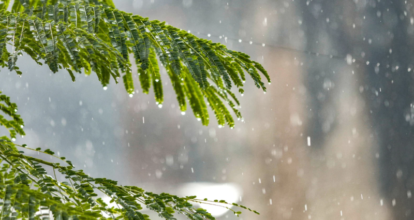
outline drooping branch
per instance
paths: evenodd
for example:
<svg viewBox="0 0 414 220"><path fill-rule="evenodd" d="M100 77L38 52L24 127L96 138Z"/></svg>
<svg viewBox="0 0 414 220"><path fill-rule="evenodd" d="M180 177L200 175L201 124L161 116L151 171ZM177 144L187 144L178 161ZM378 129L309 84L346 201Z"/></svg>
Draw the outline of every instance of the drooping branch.
<svg viewBox="0 0 414 220"><path fill-rule="evenodd" d="M25 53L32 57L37 63L43 62L47 64L53 73L65 68L75 81L74 72L89 74L94 71L103 86L107 85L112 77L116 82L122 77L127 92L133 95L135 91L131 66L137 65L140 84L144 93L148 93L152 85L154 89L156 102L161 105L163 101L162 80L160 74L159 61L164 66L173 85L181 111L186 111L188 101L197 119L198 117L205 126L209 123L209 116L205 107L208 103L214 112L220 125L234 126L234 120L227 108L231 108L238 118L242 117L237 109L240 102L231 91L234 86L242 93L245 79L245 72L249 74L258 88L266 89L259 72L263 74L270 83L270 78L265 70L259 63L252 61L248 55L238 52L229 50L223 45L199 38L187 32L158 21L154 21L115 9L111 1L63 0L48 1L44 0L32 1L16 0L10 12L0 8L0 65L21 74L20 70L16 64L19 54ZM15 50L7 51L6 45L12 45ZM129 60L129 54L133 54L134 60Z"/></svg>

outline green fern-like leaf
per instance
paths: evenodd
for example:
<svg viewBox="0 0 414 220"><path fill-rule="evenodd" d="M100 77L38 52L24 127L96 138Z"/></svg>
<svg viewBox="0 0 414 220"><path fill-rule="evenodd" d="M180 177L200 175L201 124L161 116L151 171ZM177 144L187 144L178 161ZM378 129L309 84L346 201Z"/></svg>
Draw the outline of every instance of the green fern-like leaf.
<svg viewBox="0 0 414 220"><path fill-rule="evenodd" d="M38 64L46 63L54 74L62 69L67 70L74 82L76 78L75 73L95 74L103 86L109 85L111 78L117 82L122 78L126 90L131 96L135 91L133 74L137 74L144 93L149 93L152 85L156 102L161 106L164 100L159 62L164 67L175 91L180 108L184 112L189 104L195 116L204 125L208 125L209 119L207 104L211 107L220 126L227 124L233 128L235 122L229 109L240 119L242 117L238 109L239 102L236 96L231 90L234 84L242 94L246 71L250 75L257 87L266 89L261 79L260 72L270 81L269 75L259 63L251 61L247 54L229 50L223 45L200 39L193 35L159 21L154 21L117 10L111 0L15 0L12 5L10 0L0 0L0 66L21 75L17 62L19 55L26 53ZM24 124L17 112L17 106L5 95L0 92L0 125L7 129L12 140L7 137L0 137L0 193L1 219L39 219L45 217L40 211L50 212L54 219L129 219L148 220L150 217L140 212L144 206L155 212L164 219L175 220L174 214L181 214L191 219L215 219L207 210L194 208L193 203L212 204L229 209L226 205L232 205L222 200L200 200L193 196L183 198L165 193L159 194L148 192L135 186L121 186L115 181L103 178L92 178L80 170L76 170L71 162L64 157L57 157L52 150L30 149L25 145L20 146L13 143L17 135L25 135L23 128ZM49 155L67 164L66 166L25 155L27 150ZM98 191L106 194L117 206L111 207L98 197ZM64 181L57 181L56 172L64 176ZM241 205L231 204L234 206L256 212ZM136 65L137 73L132 72L132 65ZM230 209L236 216L242 212ZM54 173L48 173L46 166ZM131 53L134 59L128 58Z"/></svg>
<svg viewBox="0 0 414 220"><path fill-rule="evenodd" d="M266 89L260 75L259 70L270 81L268 74L260 64L251 60L246 54L229 50L223 45L202 39L184 31L157 21L151 21L147 18L117 10L112 2L108 0L30 0L16 0L13 4L11 11L7 11L10 1L1 1L0 14L0 65L21 74L16 64L19 54L25 53L32 57L36 62L45 62L53 73L65 68L70 74L71 78L75 80L74 72L89 74L94 71L103 86L108 85L112 77L117 83L119 77L123 79L126 90L130 94L134 93L134 87L132 65L128 55L132 52L143 92L148 93L152 85L155 95L156 102L161 105L163 101L163 94L158 59L165 68L170 76L181 110L186 111L186 102L190 103L196 117L201 119L203 124L207 125L209 117L206 110L201 113L202 102L216 100L214 105L210 105L216 114L219 124L223 124L222 114L225 114L225 120L230 126L234 126L232 115L227 113L227 108L235 108L227 99L217 93L227 93L234 85L241 91L245 80L244 71L248 73L259 88ZM193 91L200 91L199 96L186 94L189 88ZM7 45L11 45L13 50L9 51ZM213 93L208 91L218 91Z"/></svg>

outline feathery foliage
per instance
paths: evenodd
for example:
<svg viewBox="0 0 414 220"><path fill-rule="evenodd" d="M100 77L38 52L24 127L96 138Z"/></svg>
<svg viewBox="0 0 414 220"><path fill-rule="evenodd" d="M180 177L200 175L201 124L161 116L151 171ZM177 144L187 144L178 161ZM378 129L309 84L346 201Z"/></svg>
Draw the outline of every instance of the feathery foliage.
<svg viewBox="0 0 414 220"><path fill-rule="evenodd" d="M147 94L153 86L156 101L160 106L163 102L163 90L159 61L164 67L176 94L181 111L186 111L188 103L196 116L205 126L209 123L208 105L212 109L220 126L227 124L231 127L235 124L230 108L238 118L242 117L238 109L239 102L232 90L235 86L241 94L246 73L251 76L256 86L266 91L261 74L270 82L268 74L262 66L243 53L229 50L223 45L199 38L187 32L158 21L151 21L147 18L117 10L111 0L0 0L0 66L18 74L22 74L17 65L18 57L25 53L40 65L46 64L54 74L62 69L67 70L74 82L76 73L96 74L103 87L107 86L112 78L116 83L122 78L126 91L132 95L135 91L132 66L136 65L138 76L142 91ZM24 136L23 121L17 113L17 106L5 95L0 92L0 125L8 130L11 140L5 136L0 138L0 179L1 219L38 219L43 217L42 209L46 210L56 219L150 219L147 215L141 213L144 206L158 213L162 218L174 220L174 213L182 214L193 220L214 219L206 210L194 208L192 204L199 203L221 205L226 209L230 205L256 212L240 205L219 201L200 200L193 196L181 198L167 193L155 194L133 186L121 186L115 181L102 178L92 178L80 170L76 170L70 161L63 157L57 157L51 150L32 149L12 143L18 134ZM29 156L24 153L29 150L49 155L59 162L52 162ZM103 195L108 195L117 206L110 206L99 198ZM58 181L56 174L64 177L64 181ZM242 213L231 209L237 215Z"/></svg>
<svg viewBox="0 0 414 220"><path fill-rule="evenodd" d="M81 170L76 170L72 163L64 157L56 156L54 152L49 149L43 150L29 148L25 145L14 144L8 137L4 136L0 138L0 193L1 219L38 219L51 216L55 219L113 219L148 220L149 216L142 214L143 206L155 212L161 217L168 220L174 220L174 213L182 214L192 220L215 219L212 215L203 209L194 207L193 203L218 205L228 209L238 216L242 212L233 210L229 206L236 206L250 211L257 212L241 205L235 204L230 204L222 200L197 199L194 195L182 198L165 193L157 194L145 191L139 187L118 185L116 181L103 178L92 178ZM22 129L23 123L16 111L16 105L10 102L9 97L0 93L2 110L5 115L10 116L11 120L0 120L0 124L9 129L9 135L14 138L16 134L25 135ZM26 155L25 151L33 151L51 156L51 161L47 161ZM102 199L103 195L107 195L116 206L105 203ZM62 176L65 181L58 181L57 175ZM50 162L54 160L58 162Z"/></svg>
<svg viewBox="0 0 414 220"><path fill-rule="evenodd" d="M238 118L242 117L236 109L239 103L235 95L230 91L234 86L241 92L245 80L244 71L249 74L258 88L267 89L261 79L260 71L270 81L268 74L260 64L250 60L249 56L243 53L229 50L223 45L199 38L187 32L158 21L151 21L147 18L117 10L111 1L95 0L16 0L10 5L10 1L2 0L0 6L0 65L18 73L23 74L16 65L19 55L25 53L29 55L39 64L43 62L48 65L51 71L55 73L62 69L66 69L75 81L75 73L90 74L94 72L103 86L108 85L112 77L117 83L122 76L127 93L132 94L136 91L134 87L132 65L136 65L142 91L147 94L153 86L156 102L161 105L163 101L162 79L160 74L159 61L164 66L173 85L181 111L186 111L188 102L197 118L206 126L209 122L209 116L205 106L209 105L214 112L220 125L227 124L233 128L234 124L233 117L227 109L232 108ZM132 54L133 60L128 56ZM11 7L11 11L6 10Z"/></svg>

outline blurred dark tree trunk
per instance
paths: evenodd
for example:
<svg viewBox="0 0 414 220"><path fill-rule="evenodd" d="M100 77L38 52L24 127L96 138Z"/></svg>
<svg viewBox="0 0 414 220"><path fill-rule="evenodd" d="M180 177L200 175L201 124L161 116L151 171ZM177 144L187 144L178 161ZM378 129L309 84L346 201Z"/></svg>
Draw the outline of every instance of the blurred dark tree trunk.
<svg viewBox="0 0 414 220"><path fill-rule="evenodd" d="M360 57L370 63L366 65L364 93L370 106L372 125L381 148L380 157L380 179L382 190L387 199L385 204L392 207L394 219L414 219L414 200L411 195L414 191L414 107L414 76L412 72L414 55L413 35L412 14L413 4L406 1L370 1L366 6L366 23L363 34L366 40L372 39L372 44L365 42L362 51L366 53L366 58Z"/></svg>
<svg viewBox="0 0 414 220"><path fill-rule="evenodd" d="M308 93L307 106L309 110L307 113L308 117L307 131L306 134L312 138L313 148L321 148L324 144L325 140L335 129L337 125L336 114L334 110L334 93L329 91L339 84L338 59L344 59L346 54L352 54L352 47L353 39L350 30L351 26L348 17L353 15L353 10L352 3L348 3L343 1L334 1L298 1L299 18L305 33L304 60L305 66L304 83Z"/></svg>

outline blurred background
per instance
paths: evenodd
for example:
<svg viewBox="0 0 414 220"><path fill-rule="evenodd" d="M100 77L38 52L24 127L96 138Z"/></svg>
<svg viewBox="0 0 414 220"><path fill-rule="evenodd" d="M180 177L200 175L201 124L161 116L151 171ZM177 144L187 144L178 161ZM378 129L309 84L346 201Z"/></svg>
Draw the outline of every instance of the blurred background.
<svg viewBox="0 0 414 220"><path fill-rule="evenodd" d="M65 70L54 75L45 67L39 67L26 56L18 62L23 72L22 78L5 70L1 71L0 89L17 103L26 125L27 136L16 141L34 147L49 148L73 160L77 167L96 177L107 177L129 185L136 185L150 191L175 193L181 195L194 195L240 203L259 211L261 216L244 211L240 218L217 207L206 207L219 219L327 219L364 219L391 220L414 219L414 97L414 35L413 1L356 0L352 1L330 0L249 0L119 0L115 3L119 9L162 21L216 42L223 43L231 49L245 52L269 71L272 81L266 94L255 88L251 80L246 82L245 96L240 98L244 120L236 123L235 129L219 128L213 119L208 127L203 126L192 115L191 109L182 116L169 81L164 76L165 102L160 109L156 104L153 95L143 95L137 83L137 93L130 99L122 85L113 83L104 91L94 76L79 75L73 84Z"/></svg>

